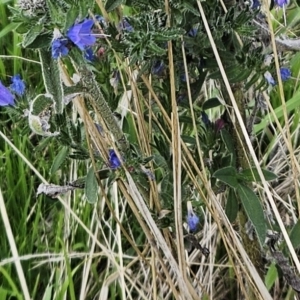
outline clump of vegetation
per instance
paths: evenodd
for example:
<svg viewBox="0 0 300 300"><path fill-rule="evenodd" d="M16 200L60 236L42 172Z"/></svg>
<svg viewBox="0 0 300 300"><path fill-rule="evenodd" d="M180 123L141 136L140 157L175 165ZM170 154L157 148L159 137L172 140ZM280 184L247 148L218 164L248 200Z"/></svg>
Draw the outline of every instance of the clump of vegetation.
<svg viewBox="0 0 300 300"><path fill-rule="evenodd" d="M27 299L226 299L290 299L300 293L300 266L298 256L300 242L298 164L298 85L300 39L298 39L299 8L297 3L277 2L270 8L257 1L241 3L233 1L129 1L20 0L15 3L1 4L3 29L0 36L4 51L0 63L1 144L3 181L0 208L4 224L1 248L2 298Z"/></svg>

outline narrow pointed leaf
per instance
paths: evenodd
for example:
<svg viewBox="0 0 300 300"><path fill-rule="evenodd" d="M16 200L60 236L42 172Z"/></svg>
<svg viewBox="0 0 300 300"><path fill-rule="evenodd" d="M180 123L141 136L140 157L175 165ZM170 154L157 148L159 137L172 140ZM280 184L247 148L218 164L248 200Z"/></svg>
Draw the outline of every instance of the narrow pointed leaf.
<svg viewBox="0 0 300 300"><path fill-rule="evenodd" d="M253 181L257 182L261 182L261 179L256 168L250 168L248 169L244 169L240 174L239 172L239 177L244 180L248 182L253 182ZM277 179L277 175L267 170L263 169L262 168L262 172L267 182L268 181L269 181Z"/></svg>
<svg viewBox="0 0 300 300"><path fill-rule="evenodd" d="M212 98L211 98L207 100L203 103L202 109L205 110L219 106L222 104L218 98L216 97Z"/></svg>
<svg viewBox="0 0 300 300"><path fill-rule="evenodd" d="M234 222L237 216L238 210L238 202L234 189L230 189L229 192L225 209L225 212L228 218L231 223Z"/></svg>
<svg viewBox="0 0 300 300"><path fill-rule="evenodd" d="M93 204L97 201L98 195L98 185L96 177L94 171L93 167L91 167L88 172L87 174L85 186L85 195L89 203Z"/></svg>
<svg viewBox="0 0 300 300"><path fill-rule="evenodd" d="M55 173L60 167L65 160L67 156L69 151L68 147L65 146L61 148L61 149L55 158L51 167L50 172L51 175Z"/></svg>
<svg viewBox="0 0 300 300"><path fill-rule="evenodd" d="M266 236L266 224L265 220L262 206L258 197L257 196L249 187L242 184L239 184L237 190L238 195L243 206L249 219L250 219L254 227L259 241L261 246L264 244Z"/></svg>

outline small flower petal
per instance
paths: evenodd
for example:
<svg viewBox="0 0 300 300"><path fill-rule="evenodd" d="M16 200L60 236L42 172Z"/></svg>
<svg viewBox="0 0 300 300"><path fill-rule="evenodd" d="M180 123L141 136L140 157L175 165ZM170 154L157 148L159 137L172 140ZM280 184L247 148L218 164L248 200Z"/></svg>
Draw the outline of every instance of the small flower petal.
<svg viewBox="0 0 300 300"><path fill-rule="evenodd" d="M124 18L121 23L120 25L121 29L122 29L129 32L133 32L134 30L134 29L128 21Z"/></svg>
<svg viewBox="0 0 300 300"><path fill-rule="evenodd" d="M110 168L112 169L116 169L120 167L121 166L121 162L120 160L113 149L110 149L109 152L109 160Z"/></svg>
<svg viewBox="0 0 300 300"><path fill-rule="evenodd" d="M14 96L1 82L0 80L0 106L16 105L15 104L14 100Z"/></svg>
<svg viewBox="0 0 300 300"><path fill-rule="evenodd" d="M259 0L250 0L250 8L253 9L257 9L261 7L261 4Z"/></svg>
<svg viewBox="0 0 300 300"><path fill-rule="evenodd" d="M79 49L83 51L86 47L94 45L96 41L96 37L94 36L92 32L92 28L94 24L94 21L90 19L86 19L82 22L74 25L69 28L67 32L67 36Z"/></svg>
<svg viewBox="0 0 300 300"><path fill-rule="evenodd" d="M87 48L84 53L84 56L87 60L91 62L95 60L96 58L96 56L95 56L93 51L92 48Z"/></svg>
<svg viewBox="0 0 300 300"><path fill-rule="evenodd" d="M287 5L288 4L288 0L275 0L275 4L280 7L283 7Z"/></svg>
<svg viewBox="0 0 300 300"><path fill-rule="evenodd" d="M197 229L199 222L199 217L195 214L191 214L187 216L187 221L190 231L195 231Z"/></svg>
<svg viewBox="0 0 300 300"><path fill-rule="evenodd" d="M55 59L59 58L60 57L66 56L70 50L67 48L68 40L63 38L61 39L56 39L52 41L51 48L52 57Z"/></svg>
<svg viewBox="0 0 300 300"><path fill-rule="evenodd" d="M11 91L18 95L18 96L22 96L24 94L25 90L25 84L23 80L21 78L19 74L17 74L11 78L12 84L10 86Z"/></svg>
<svg viewBox="0 0 300 300"><path fill-rule="evenodd" d="M282 81L284 81L288 80L291 76L291 70L288 68L280 68L280 72Z"/></svg>
<svg viewBox="0 0 300 300"><path fill-rule="evenodd" d="M188 213L187 218L187 223L189 227L190 231L194 232L197 228L200 220L198 216L193 212L191 201L188 201L187 204L187 209Z"/></svg>

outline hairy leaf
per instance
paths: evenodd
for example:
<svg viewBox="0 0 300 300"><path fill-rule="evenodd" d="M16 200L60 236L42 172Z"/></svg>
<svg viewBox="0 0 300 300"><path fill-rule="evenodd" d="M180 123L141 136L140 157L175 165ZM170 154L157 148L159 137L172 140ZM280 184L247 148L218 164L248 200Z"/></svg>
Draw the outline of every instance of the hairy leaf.
<svg viewBox="0 0 300 300"><path fill-rule="evenodd" d="M227 167L217 170L212 176L218 179L233 188L237 188L239 185L237 178L237 174L236 169L230 166L228 167Z"/></svg>
<svg viewBox="0 0 300 300"><path fill-rule="evenodd" d="M96 202L98 198L98 185L94 170L92 166L88 171L86 179L85 188L85 195L88 202L92 204L96 203Z"/></svg>
<svg viewBox="0 0 300 300"><path fill-rule="evenodd" d="M65 160L68 154L69 150L69 148L65 146L63 146L54 159L53 163L51 167L50 172L51 175L55 173L58 170Z"/></svg>
<svg viewBox="0 0 300 300"><path fill-rule="evenodd" d="M262 206L259 199L255 193L248 186L241 184L240 183L237 187L237 192L247 215L254 227L259 241L261 246L265 243L266 233L267 228Z"/></svg>
<svg viewBox="0 0 300 300"><path fill-rule="evenodd" d="M230 188L229 191L229 193L227 199L225 210L225 212L228 218L231 223L235 221L239 208L238 202L234 189Z"/></svg>
<svg viewBox="0 0 300 300"><path fill-rule="evenodd" d="M245 169L240 173L238 174L241 179L246 181L249 182L261 182L261 179L256 168L253 168L249 169ZM267 170L263 169L262 168L262 172L264 176L266 181L269 181L277 179L277 175Z"/></svg>

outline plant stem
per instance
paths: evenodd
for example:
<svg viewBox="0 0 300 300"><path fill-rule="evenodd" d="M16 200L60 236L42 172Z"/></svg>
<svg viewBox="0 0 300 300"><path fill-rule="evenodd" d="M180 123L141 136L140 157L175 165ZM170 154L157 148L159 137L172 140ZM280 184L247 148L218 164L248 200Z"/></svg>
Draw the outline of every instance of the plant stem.
<svg viewBox="0 0 300 300"><path fill-rule="evenodd" d="M246 225L248 218L244 209L240 206L238 215L239 219L239 229L240 235L242 239L244 247L252 262L256 268L262 279L263 277L264 265L259 242L255 235L252 241L246 231ZM246 169L250 167L248 161L248 156L246 152L247 146L242 130L238 122L235 122L234 127L232 130L233 141L235 146L236 156L236 169ZM244 97L241 85L237 84L231 87L232 88L235 99L245 124L246 124L246 111ZM226 98L227 92L222 90L224 98ZM225 102L230 103L229 100ZM241 201L238 202L241 203Z"/></svg>
<svg viewBox="0 0 300 300"><path fill-rule="evenodd" d="M87 92L95 102L98 111L102 117L106 124L109 129L116 140L121 150L125 152L129 147L128 141L125 137L123 132L119 126L115 118L102 93L100 89L93 73L85 67L83 65L80 70L82 78L83 86L87 91Z"/></svg>

